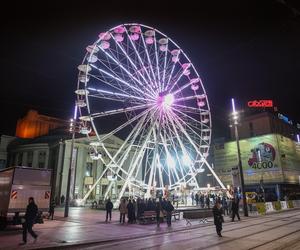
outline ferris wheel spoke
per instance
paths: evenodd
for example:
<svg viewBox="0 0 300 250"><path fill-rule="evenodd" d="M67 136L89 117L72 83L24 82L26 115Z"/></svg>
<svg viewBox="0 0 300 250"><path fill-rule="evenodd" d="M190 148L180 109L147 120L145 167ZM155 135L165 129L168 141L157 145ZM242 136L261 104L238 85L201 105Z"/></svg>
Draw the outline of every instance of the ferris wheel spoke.
<svg viewBox="0 0 300 250"><path fill-rule="evenodd" d="M146 146L149 140L152 133L152 129L154 125L150 128L148 133L145 139L138 155L135 159L134 163L132 165L131 170L130 170L127 178L119 194L119 201L121 197L122 197L125 190L135 169L140 157L143 155L144 155L145 149Z"/></svg>
<svg viewBox="0 0 300 250"><path fill-rule="evenodd" d="M200 115L204 113L209 113L209 110L206 109L196 108L189 106L184 105L176 103L173 103L172 106L174 106L178 107L182 109L186 112L192 113Z"/></svg>
<svg viewBox="0 0 300 250"><path fill-rule="evenodd" d="M196 93L196 95L181 97L182 98L177 98L175 101L175 103L178 102L191 100L196 99L197 99L201 98L199 99L203 98L203 95L197 95Z"/></svg>
<svg viewBox="0 0 300 250"><path fill-rule="evenodd" d="M166 114L168 115L172 126L177 136L179 144L180 144L183 154L189 155L188 154L188 153L182 141L176 128L175 123L177 123L177 120L173 118L169 112ZM190 170L191 173L193 173L193 170L189 163L188 166ZM184 132L185 130L184 131L182 130L183 128L184 127L180 126L180 131L184 133L184 136L186 132ZM198 183L195 177L195 174L193 177L195 181L195 184L196 182L199 189Z"/></svg>
<svg viewBox="0 0 300 250"><path fill-rule="evenodd" d="M133 48L139 59L142 64L144 70L147 74L148 78L149 78L150 82L147 80L137 67L137 66L132 60L121 44L116 41L115 42L120 50L121 50L132 66L143 80L144 80L144 84L149 84L150 88L152 94L155 94L155 92L151 85L151 81L152 82L148 72L146 69L134 44L129 36L127 29L126 32L129 41L130 41ZM139 81L137 82L139 82L142 87L144 85ZM115 40L114 36L113 39Z"/></svg>
<svg viewBox="0 0 300 250"><path fill-rule="evenodd" d="M142 128L148 113L148 110L143 117L136 125L132 130L116 153L113 158L108 165L109 166L112 164L116 164L117 166L116 173L123 170L124 163L132 149L133 145L133 143L138 135L141 129ZM122 151L125 146L127 146L127 148L125 151L125 152L119 160L117 163L115 160ZM105 198L106 198L112 186L113 185L110 185L107 190L105 194ZM128 147L128 142L132 136L133 134L133 139L129 146ZM128 173L126 170L125 174L128 175Z"/></svg>
<svg viewBox="0 0 300 250"><path fill-rule="evenodd" d="M196 136L200 138L198 139L200 139L208 145L209 143L204 140L204 138L201 138L203 137L190 126L192 125L190 125L186 122L173 112L175 120L176 119L177 119L188 128L189 128L189 130ZM197 129L199 129L198 127Z"/></svg>
<svg viewBox="0 0 300 250"><path fill-rule="evenodd" d="M113 115L114 115L131 111L133 111L150 107L152 105L147 104L144 104L140 105L130 107L124 108L123 108L112 110L106 111L95 113L94 113L90 115L92 119L97 118Z"/></svg>
<svg viewBox="0 0 300 250"><path fill-rule="evenodd" d="M133 76L133 75L129 70L125 68L121 62L119 61L113 56L109 53L105 51L105 50L101 48L102 52L115 63L119 67L124 71L125 71L128 76L142 87L145 85L140 81L140 80ZM151 88L147 89L145 89L149 92L148 95L155 93ZM127 51L123 51L127 54L125 55L131 62L131 60L126 52ZM126 81L122 80L123 84L125 82L127 86L128 85L130 85L126 83ZM137 70L136 66L137 65L133 64L136 70ZM122 46L118 43L117 44L118 46ZM142 78L146 81L144 82L147 83L146 79ZM133 88L137 89L139 88L135 87ZM148 91L152 90L151 92ZM138 71L137 71L138 73L140 72ZM91 65L92 67L92 64Z"/></svg>
<svg viewBox="0 0 300 250"><path fill-rule="evenodd" d="M162 87L161 85L161 91L165 90L165 86L166 88L165 84L166 68L167 59L168 47L168 43L167 46L164 56L164 59L163 72L162 85L161 83Z"/></svg>
<svg viewBox="0 0 300 250"><path fill-rule="evenodd" d="M200 125L209 129L210 129L210 126L204 123L199 120L198 120L187 114L181 111L180 110L173 107L172 106L172 110L177 112L182 115L182 116L187 118L188 119L189 119L194 122Z"/></svg>
<svg viewBox="0 0 300 250"><path fill-rule="evenodd" d="M98 96L100 99L101 97L106 98L111 98L111 96L118 99L114 99L118 101L123 101L123 102L127 101L131 99L136 99L134 100L142 101L142 103L150 102L153 101L153 100L138 96L135 96L127 94L119 93L105 90L99 89L97 89L89 87L88 90L96 92L101 96ZM90 93L89 96L92 96ZM95 96L93 97L98 97L96 96Z"/></svg>
<svg viewBox="0 0 300 250"><path fill-rule="evenodd" d="M133 90L130 88L129 87L126 91L123 89L113 84L112 83L98 77L92 74L87 74L91 77L111 87L115 89L124 93L125 94L130 95L130 93L128 91L129 88L131 91ZM144 96L139 92L135 92L135 90L134 93L136 93L137 96L142 97Z"/></svg>
<svg viewBox="0 0 300 250"><path fill-rule="evenodd" d="M180 178L179 182L183 179L185 182L185 177L184 170L185 170L181 163L181 159L180 158L177 150L177 146L173 139L173 135L169 135L169 139L170 138L172 139L170 140L173 146L173 150L174 149L176 154L175 154L180 168L181 176L181 180ZM172 133L172 131L175 135L174 131L171 128L168 122L167 126L170 133Z"/></svg>
<svg viewBox="0 0 300 250"><path fill-rule="evenodd" d="M207 161L203 155L200 151L199 149L189 135L181 124L182 123L178 122L175 118L175 121L179 127L180 129L189 141L194 148L197 153L202 157L203 161L205 161L206 166L208 167L210 171L214 176L222 188L225 189L225 187L224 185L216 174Z"/></svg>
<svg viewBox="0 0 300 250"><path fill-rule="evenodd" d="M179 76L175 81L176 82L172 83L172 85L169 91L170 93L174 87L175 87L182 77L184 75L185 71L184 69L181 74Z"/></svg>
<svg viewBox="0 0 300 250"><path fill-rule="evenodd" d="M127 82L120 78L116 77L108 72L92 64L91 63L91 67L95 68L96 69L102 73L103 73L108 76L121 83L122 83L126 86L142 94L143 95L147 95L150 99L154 99L152 98L154 97L149 94L144 92L140 89L132 85L131 85Z"/></svg>
<svg viewBox="0 0 300 250"><path fill-rule="evenodd" d="M155 53L156 67L158 82L158 85L161 86L161 84L159 84L160 82L160 76L159 61L158 55L157 42L156 37L156 33L155 31L154 38L154 45ZM160 91L162 91L161 88Z"/></svg>
<svg viewBox="0 0 300 250"><path fill-rule="evenodd" d="M154 72L153 67L149 54L147 46L145 42L144 36L141 34L142 41L143 43L147 58L149 67L150 67L151 73L152 73L153 81L156 87L157 88L159 89L158 85L159 86L158 82L159 84L159 78L157 82L156 80L155 74Z"/></svg>
<svg viewBox="0 0 300 250"><path fill-rule="evenodd" d="M146 68L144 63L141 57L139 52L138 52L134 43L130 37L128 32L126 28L125 32L127 35L127 37L137 57L138 57L139 63L142 67L147 76L149 81L145 81L151 84L152 82L152 80L148 71ZM154 85L155 82L152 84ZM143 34L140 35L143 36ZM153 80L155 81L155 79Z"/></svg>

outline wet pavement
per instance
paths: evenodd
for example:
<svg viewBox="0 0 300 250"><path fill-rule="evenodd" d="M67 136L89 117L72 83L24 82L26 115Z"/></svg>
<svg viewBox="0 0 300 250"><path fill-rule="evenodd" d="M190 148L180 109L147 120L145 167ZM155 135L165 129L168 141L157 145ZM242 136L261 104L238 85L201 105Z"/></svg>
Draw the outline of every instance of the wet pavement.
<svg viewBox="0 0 300 250"><path fill-rule="evenodd" d="M20 227L11 227L7 230L0 233L0 249L30 249L47 248L98 249L169 249L173 250L180 249L257 249L274 249L282 245L287 249L294 244L293 249L297 249L298 245L296 244L300 239L300 210L294 210L263 216L256 216L245 218L242 217L242 222L230 222L230 218L226 217L223 226L223 237L219 238L215 232L215 228L210 217L209 223L202 223L198 220L192 220L192 226L187 226L186 221L182 219L173 223L170 229L164 222L159 229L155 223L146 225L134 224L122 224L118 223L119 215L118 211L113 212L113 220L109 223L105 223L105 211L97 210L86 208L70 208L69 218L63 218L63 208L56 209L55 220L45 220L44 224L35 224L34 229L39 236L37 243L32 243L32 238L28 234L28 244L20 247L18 244L22 241L22 231Z"/></svg>

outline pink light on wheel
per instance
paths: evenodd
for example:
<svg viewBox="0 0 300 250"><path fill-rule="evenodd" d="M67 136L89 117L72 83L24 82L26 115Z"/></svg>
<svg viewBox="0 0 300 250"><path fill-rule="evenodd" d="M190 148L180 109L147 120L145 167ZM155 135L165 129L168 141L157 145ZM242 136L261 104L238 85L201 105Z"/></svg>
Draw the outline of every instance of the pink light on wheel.
<svg viewBox="0 0 300 250"><path fill-rule="evenodd" d="M123 35L118 33L117 35L116 33L114 37L117 42L122 42L124 39Z"/></svg>
<svg viewBox="0 0 300 250"><path fill-rule="evenodd" d="M199 86L195 84L192 84L191 87L192 90L195 91L199 89Z"/></svg>
<svg viewBox="0 0 300 250"><path fill-rule="evenodd" d="M179 60L178 56L173 56L172 58L172 62L176 63L176 62L180 61Z"/></svg>
<svg viewBox="0 0 300 250"><path fill-rule="evenodd" d="M112 37L111 36L108 32L104 32L99 34L99 38L102 40L108 40Z"/></svg>
<svg viewBox="0 0 300 250"><path fill-rule="evenodd" d="M104 50L109 48L110 47L110 43L106 41L102 41L100 45L103 50L104 48Z"/></svg>
<svg viewBox="0 0 300 250"><path fill-rule="evenodd" d="M130 35L131 40L135 41L139 39L139 34L135 33L134 33Z"/></svg>
<svg viewBox="0 0 300 250"><path fill-rule="evenodd" d="M190 70L186 69L185 69L183 73L185 76L191 75L190 74Z"/></svg>
<svg viewBox="0 0 300 250"><path fill-rule="evenodd" d="M185 63L183 64L182 65L183 70L184 69L188 69L191 65L190 63Z"/></svg>
<svg viewBox="0 0 300 250"><path fill-rule="evenodd" d="M206 103L203 101L198 101L197 103L198 107L204 107Z"/></svg>
<svg viewBox="0 0 300 250"><path fill-rule="evenodd" d="M116 33L121 34L125 32L125 27L121 26L119 26L115 28L114 31Z"/></svg>
<svg viewBox="0 0 300 250"><path fill-rule="evenodd" d="M154 39L152 37L148 37L145 39L147 45L148 44L153 44L154 43Z"/></svg>
<svg viewBox="0 0 300 250"><path fill-rule="evenodd" d="M141 29L140 26L132 26L129 28L130 32L135 33L141 33Z"/></svg>
<svg viewBox="0 0 300 250"><path fill-rule="evenodd" d="M166 45L162 45L158 48L160 48L160 51L166 51L167 50L167 46Z"/></svg>

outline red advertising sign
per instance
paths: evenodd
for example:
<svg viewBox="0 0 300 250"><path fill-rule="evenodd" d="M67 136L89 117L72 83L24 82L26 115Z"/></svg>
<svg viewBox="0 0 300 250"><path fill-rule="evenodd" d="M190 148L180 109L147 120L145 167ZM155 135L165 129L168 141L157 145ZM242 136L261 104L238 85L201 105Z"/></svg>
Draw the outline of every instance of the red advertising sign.
<svg viewBox="0 0 300 250"><path fill-rule="evenodd" d="M248 107L253 107L266 108L273 107L273 101L271 100L251 100L253 101L248 101Z"/></svg>

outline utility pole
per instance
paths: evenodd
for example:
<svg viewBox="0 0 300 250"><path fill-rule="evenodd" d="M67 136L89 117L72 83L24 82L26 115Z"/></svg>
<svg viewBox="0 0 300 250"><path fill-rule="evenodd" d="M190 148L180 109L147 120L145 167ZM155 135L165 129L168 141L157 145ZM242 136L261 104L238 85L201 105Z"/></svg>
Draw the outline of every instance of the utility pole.
<svg viewBox="0 0 300 250"><path fill-rule="evenodd" d="M237 146L238 158L238 165L240 180L242 197L243 199L243 208L244 216L248 217L248 210L245 192L244 178L242 165L240 147L239 141L238 126L238 112L236 112L235 107L235 103L233 97L232 100L232 114L234 125L236 142Z"/></svg>
<svg viewBox="0 0 300 250"><path fill-rule="evenodd" d="M70 194L71 178L72 170L73 154L74 148L74 144L76 128L77 110L77 105L75 104L74 116L73 119L70 120L70 130L68 131L72 132L71 148L70 157L69 167L68 176L67 186L66 195L65 208L64 213L64 217L68 217L69 213Z"/></svg>

